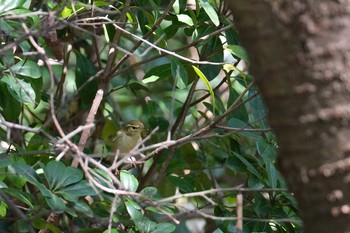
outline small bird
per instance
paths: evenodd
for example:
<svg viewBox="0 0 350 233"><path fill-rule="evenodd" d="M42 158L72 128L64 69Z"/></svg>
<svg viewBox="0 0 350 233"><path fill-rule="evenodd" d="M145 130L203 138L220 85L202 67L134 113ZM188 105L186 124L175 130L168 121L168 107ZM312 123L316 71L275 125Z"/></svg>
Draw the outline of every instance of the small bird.
<svg viewBox="0 0 350 233"><path fill-rule="evenodd" d="M119 130L117 131L116 136L112 139L113 145L112 147L114 152L118 152L118 150L120 154L124 154L130 152L137 144L141 142L142 138L141 136L141 132L145 129L143 123L138 120L132 120L128 122L127 123L127 124Z"/></svg>

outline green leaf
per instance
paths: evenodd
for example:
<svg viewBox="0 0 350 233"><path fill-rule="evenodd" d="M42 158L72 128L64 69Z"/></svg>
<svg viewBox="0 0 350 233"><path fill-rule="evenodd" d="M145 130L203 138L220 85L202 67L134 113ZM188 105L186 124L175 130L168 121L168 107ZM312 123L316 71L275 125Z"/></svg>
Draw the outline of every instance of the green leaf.
<svg viewBox="0 0 350 233"><path fill-rule="evenodd" d="M34 91L31 85L24 81L20 79L18 79L10 75L4 75L0 81L7 84L7 88L10 94L18 101L26 105L35 101L36 96Z"/></svg>
<svg viewBox="0 0 350 233"><path fill-rule="evenodd" d="M131 201L130 203L130 199L129 199L125 201L125 205L128 213L133 220L136 221L140 220L143 217L141 212L140 210L135 208L135 206Z"/></svg>
<svg viewBox="0 0 350 233"><path fill-rule="evenodd" d="M30 193L24 192L18 189L10 188L4 188L1 190L12 196L17 198L21 201L27 205L31 208L35 208L34 207L32 203L33 203L33 197Z"/></svg>
<svg viewBox="0 0 350 233"><path fill-rule="evenodd" d="M175 13L176 14L178 14L176 15L180 14L180 4L179 0L176 0L173 5L173 9Z"/></svg>
<svg viewBox="0 0 350 233"><path fill-rule="evenodd" d="M76 203L75 201L73 208L77 211L89 217L93 217L93 212L89 205L84 202L85 201L79 200Z"/></svg>
<svg viewBox="0 0 350 233"><path fill-rule="evenodd" d="M87 181L82 181L80 182L63 188L56 192L57 194L61 194L64 198L65 199L69 201L75 202L78 198L82 196L86 196L90 195L91 196L96 195L96 193L95 191Z"/></svg>
<svg viewBox="0 0 350 233"><path fill-rule="evenodd" d="M7 184L2 181L0 181L0 189L6 188L9 186L5 185Z"/></svg>
<svg viewBox="0 0 350 233"><path fill-rule="evenodd" d="M143 218L134 223L136 226L141 233L153 233L156 227L157 227L157 223L146 218Z"/></svg>
<svg viewBox="0 0 350 233"><path fill-rule="evenodd" d="M79 91L78 93L83 103L85 108L90 107L90 106L92 102L95 97L98 87L98 84L96 79L90 79L96 74L97 70L90 60L79 52L75 50L76 58L76 68L75 72L76 84Z"/></svg>
<svg viewBox="0 0 350 233"><path fill-rule="evenodd" d="M201 72L201 70L194 66L192 66L194 70L199 77L204 83L209 91L211 98L212 105L215 106L215 98L213 90L208 80L205 75Z"/></svg>
<svg viewBox="0 0 350 233"><path fill-rule="evenodd" d="M158 194L158 192L157 188L153 187L145 187L145 188L141 190L140 194L145 195L143 196L147 196L151 198Z"/></svg>
<svg viewBox="0 0 350 233"><path fill-rule="evenodd" d="M275 146L269 143L268 143L261 135L256 142L256 147L258 152L263 158L265 163L267 164L271 163L275 160L277 153Z"/></svg>
<svg viewBox="0 0 350 233"><path fill-rule="evenodd" d="M104 233L118 233L120 232L116 229L112 229L109 231L108 229L103 232ZM90 233L90 232L82 232L81 233ZM96 232L97 233L101 232L99 231ZM95 232L92 232L91 233L94 233L95 233ZM80 233L81 232L77 232L78 233Z"/></svg>
<svg viewBox="0 0 350 233"><path fill-rule="evenodd" d="M254 166L254 165L249 162L249 161L239 154L235 152L232 152L234 155L235 156L242 162L246 165L248 171L249 171L254 175L261 180L263 180L263 178L258 171Z"/></svg>
<svg viewBox="0 0 350 233"><path fill-rule="evenodd" d="M251 129L253 128L247 123L241 120L234 118L230 118L228 122L228 127L234 128ZM256 140L260 137L260 133L258 132L248 132L240 131L236 134L247 137L251 139Z"/></svg>
<svg viewBox="0 0 350 233"><path fill-rule="evenodd" d="M209 179L207 174L204 172L200 172L196 177L195 186L196 184L196 191L208 190L211 189L211 183L210 179Z"/></svg>
<svg viewBox="0 0 350 233"><path fill-rule="evenodd" d="M40 181L39 177L35 171L32 167L26 164L18 162L14 162L16 163L12 164L13 167L18 174L22 176L30 183L36 186L41 192L45 197L51 197L52 195L52 194Z"/></svg>
<svg viewBox="0 0 350 233"><path fill-rule="evenodd" d="M219 26L220 22L217 14L215 10L212 6L208 1L209 0L201 0L200 2L205 11L211 20L214 24L215 26Z"/></svg>
<svg viewBox="0 0 350 233"><path fill-rule="evenodd" d="M186 177L181 178L176 176L170 175L172 176L168 176L167 178L174 186L179 188L181 193L188 193L193 192L195 187L194 188L193 182L192 182Z"/></svg>
<svg viewBox="0 0 350 233"><path fill-rule="evenodd" d="M193 26L194 24L192 20L192 18L185 14L179 14L178 16L177 14L178 21L179 21L186 24L190 26Z"/></svg>
<svg viewBox="0 0 350 233"><path fill-rule="evenodd" d="M230 53L243 60L246 62L249 62L249 58L247 53L245 49L241 46L239 45L227 45L226 48Z"/></svg>
<svg viewBox="0 0 350 233"><path fill-rule="evenodd" d="M219 36L214 36L203 41L203 45L200 49L200 52L199 57L204 60L211 62L223 62L224 60L224 52L222 42ZM206 64L204 65L200 65L199 67L202 72L207 78L210 81L218 77L222 69L222 66ZM213 29L209 27L208 30L212 32Z"/></svg>
<svg viewBox="0 0 350 233"><path fill-rule="evenodd" d="M156 66L149 70L145 75L143 79L146 79L152 76L155 76L160 78L156 80L158 81L163 80L171 77L172 73L171 72L171 64L167 63L165 64ZM154 81L154 78L153 79Z"/></svg>
<svg viewBox="0 0 350 233"><path fill-rule="evenodd" d="M139 184L137 179L132 174L125 170L122 170L120 173L120 180L126 190L134 192L137 190Z"/></svg>
<svg viewBox="0 0 350 233"><path fill-rule="evenodd" d="M174 231L175 231L176 227L174 224L162 222L160 223L158 223L156 227L152 232L153 233L170 233Z"/></svg>
<svg viewBox="0 0 350 233"><path fill-rule="evenodd" d="M6 216L7 210L7 205L2 201L0 201L0 217L2 217L2 218Z"/></svg>
<svg viewBox="0 0 350 233"><path fill-rule="evenodd" d="M30 84L33 89L35 93L35 101L38 105L40 103L41 99L41 95L43 88L43 78L41 77L42 78L35 79L31 79L29 80Z"/></svg>
<svg viewBox="0 0 350 233"><path fill-rule="evenodd" d="M27 181L31 183L31 184L38 185L40 184L39 177L35 171L32 167L28 165L23 163L16 162L12 164L13 167L18 174L24 177Z"/></svg>
<svg viewBox="0 0 350 233"><path fill-rule="evenodd" d="M25 76L27 77L37 79L35 78L40 78L42 74L41 75L41 70L39 66L34 61L30 60L22 60L20 61L11 67L10 68L11 71L16 74Z"/></svg>
<svg viewBox="0 0 350 233"><path fill-rule="evenodd" d="M152 75L148 77L143 79L142 82L145 84L155 82L159 80L161 78L158 76Z"/></svg>
<svg viewBox="0 0 350 233"><path fill-rule="evenodd" d="M259 95L257 96L256 96L247 103L252 114L254 118L252 121L260 125L260 127L264 129L270 127L268 119L268 112L263 100L261 96ZM248 94L250 96L249 97L255 94L256 92L257 91L253 88L252 87Z"/></svg>
<svg viewBox="0 0 350 233"><path fill-rule="evenodd" d="M21 103L16 100L9 92L6 84L0 81L0 105L2 108L3 109L1 113L6 120L9 121L13 121L17 120L21 112L22 106L21 108Z"/></svg>
<svg viewBox="0 0 350 233"><path fill-rule="evenodd" d="M246 105L245 104L238 108L237 108L229 114L228 113L227 119L235 118L240 120L244 122L249 122L249 118L248 113L246 107ZM231 88L229 90L229 98L227 102L227 108L228 108L236 101L240 94L235 90L236 89ZM241 99L237 104L239 104L243 102Z"/></svg>
<svg viewBox="0 0 350 233"><path fill-rule="evenodd" d="M11 10L15 8L20 7L24 4L25 0L2 0L0 6L0 14L7 11Z"/></svg>
<svg viewBox="0 0 350 233"><path fill-rule="evenodd" d="M153 116L149 118L148 122L151 128L156 128L158 125L159 129L158 132L164 132L168 130L169 128L169 123L165 118L161 117L153 117Z"/></svg>
<svg viewBox="0 0 350 233"><path fill-rule="evenodd" d="M187 71L186 71L185 67L182 63L175 59L171 59L171 70L173 78L174 79L176 80L176 85L179 89L183 89L187 87L188 81Z"/></svg>
<svg viewBox="0 0 350 233"><path fill-rule="evenodd" d="M66 209L66 207L63 200L61 199L63 198L61 198L56 195L52 193L51 193L50 197L46 197L46 199L47 203L52 210L59 210L61 211Z"/></svg>
<svg viewBox="0 0 350 233"><path fill-rule="evenodd" d="M61 161L57 161L53 160L54 161L50 161L46 166L41 165L44 170L44 173L52 190L59 189L63 187L65 187L78 182L83 178L83 174L81 170L76 168L70 167L66 167Z"/></svg>

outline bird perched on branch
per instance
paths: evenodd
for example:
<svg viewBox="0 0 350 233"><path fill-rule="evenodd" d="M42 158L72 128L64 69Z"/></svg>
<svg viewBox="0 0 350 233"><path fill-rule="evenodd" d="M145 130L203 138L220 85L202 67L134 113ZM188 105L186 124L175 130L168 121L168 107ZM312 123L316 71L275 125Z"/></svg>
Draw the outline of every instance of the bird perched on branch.
<svg viewBox="0 0 350 233"><path fill-rule="evenodd" d="M119 130L117 131L116 136L112 139L113 145L112 147L114 152L118 153L123 154L130 152L137 144L141 142L142 139L141 134L142 131L145 130L143 123L138 120L132 120L128 122L127 123L127 124Z"/></svg>

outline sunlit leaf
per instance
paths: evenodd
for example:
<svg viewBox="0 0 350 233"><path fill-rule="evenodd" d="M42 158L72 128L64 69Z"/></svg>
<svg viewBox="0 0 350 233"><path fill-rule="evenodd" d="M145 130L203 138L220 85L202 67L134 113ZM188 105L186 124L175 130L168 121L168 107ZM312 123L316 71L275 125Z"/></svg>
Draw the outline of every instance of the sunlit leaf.
<svg viewBox="0 0 350 233"><path fill-rule="evenodd" d="M193 26L194 24L192 20L192 18L185 14L179 14L181 15L177 15L179 21L186 24L190 26Z"/></svg>
<svg viewBox="0 0 350 233"><path fill-rule="evenodd" d="M20 61L11 67L10 68L11 71L15 74L22 75L31 78L37 78L41 77L41 70L39 66L34 61L30 60L22 60Z"/></svg>
<svg viewBox="0 0 350 233"><path fill-rule="evenodd" d="M192 66L194 70L202 81L203 81L209 91L211 98L211 100L214 107L215 105L215 98L213 90L208 80L205 75L201 72L201 70L194 66Z"/></svg>
<svg viewBox="0 0 350 233"><path fill-rule="evenodd" d="M25 0L2 0L0 6L0 14L7 11L11 10L15 8L20 7L24 4Z"/></svg>
<svg viewBox="0 0 350 233"><path fill-rule="evenodd" d="M132 174L125 170L122 170L120 173L120 180L124 187L126 189L130 191L135 192L137 189L139 184L137 179Z"/></svg>
<svg viewBox="0 0 350 233"><path fill-rule="evenodd" d="M220 22L217 14L215 10L211 4L210 4L208 0L200 0L201 6L202 6L209 17L214 24L215 26L219 26Z"/></svg>
<svg viewBox="0 0 350 233"><path fill-rule="evenodd" d="M226 48L228 51L237 57L245 61L245 62L249 62L249 60L248 55L246 51L242 46L238 45L227 45Z"/></svg>
<svg viewBox="0 0 350 233"><path fill-rule="evenodd" d="M20 79L14 77L10 75L4 75L0 81L7 84L7 88L10 94L18 101L26 105L35 101L36 96L34 91L31 85L28 83Z"/></svg>

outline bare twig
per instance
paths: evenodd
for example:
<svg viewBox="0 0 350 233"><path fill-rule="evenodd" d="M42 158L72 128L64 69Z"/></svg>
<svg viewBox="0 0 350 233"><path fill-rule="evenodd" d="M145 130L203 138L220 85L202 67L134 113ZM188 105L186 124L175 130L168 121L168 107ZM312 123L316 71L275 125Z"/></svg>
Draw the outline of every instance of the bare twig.
<svg viewBox="0 0 350 233"><path fill-rule="evenodd" d="M87 118L86 121L86 125L90 125L93 123L94 119L103 97L103 90L99 89L97 92L95 97L91 108ZM87 127L83 130L79 143L79 151L83 151L84 148L87 140L90 135L91 129L91 127ZM76 167L78 166L78 163L77 158L74 158L72 163L71 166Z"/></svg>

